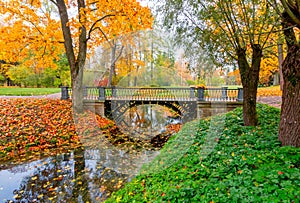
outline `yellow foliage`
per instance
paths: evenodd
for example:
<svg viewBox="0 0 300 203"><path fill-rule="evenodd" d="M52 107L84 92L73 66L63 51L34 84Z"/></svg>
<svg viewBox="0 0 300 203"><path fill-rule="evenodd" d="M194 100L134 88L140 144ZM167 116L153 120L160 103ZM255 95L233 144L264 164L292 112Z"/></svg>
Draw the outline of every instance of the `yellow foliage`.
<svg viewBox="0 0 300 203"><path fill-rule="evenodd" d="M278 61L277 57L273 56L274 57L263 59L261 62L260 73L259 82L262 84L268 84L271 76L277 71L279 71L278 62Z"/></svg>
<svg viewBox="0 0 300 203"><path fill-rule="evenodd" d="M37 68L56 67L53 59L58 59L60 55L64 52L64 40L60 20L57 15L50 10L54 9L45 9L45 6L56 6L47 1L48 5L42 4L41 0L28 1L26 0L0 0L0 13L1 17L0 30L1 37L0 40L0 60L4 60L8 62L15 62L24 63L26 60L26 66ZM103 1L85 0L86 8L81 8L78 14L75 13L77 5L77 1L69 0L65 0L65 2L70 12L69 20L67 24L70 28L74 47L75 56L77 56L79 49L79 35L85 27L87 31L86 38L88 41L88 54L93 53L93 49L106 41L133 31L150 28L153 20L149 7L142 7L139 2L132 0L121 0Z"/></svg>
<svg viewBox="0 0 300 203"><path fill-rule="evenodd" d="M241 85L241 80L240 73L239 69L237 69L233 71L228 73L228 76L234 76L235 77L235 81L237 85Z"/></svg>
<svg viewBox="0 0 300 203"><path fill-rule="evenodd" d="M280 90L280 86L270 86L272 87L268 87L258 88L257 92L257 96L267 97L268 96L282 96L282 91Z"/></svg>

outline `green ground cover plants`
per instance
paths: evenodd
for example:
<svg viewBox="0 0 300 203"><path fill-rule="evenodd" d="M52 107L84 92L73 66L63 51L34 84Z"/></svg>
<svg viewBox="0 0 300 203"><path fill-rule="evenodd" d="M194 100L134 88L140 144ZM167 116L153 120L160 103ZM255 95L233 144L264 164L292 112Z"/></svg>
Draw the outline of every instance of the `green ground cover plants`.
<svg viewBox="0 0 300 203"><path fill-rule="evenodd" d="M45 95L49 94L58 93L61 91L60 88L28 88L10 87L0 87L0 95L11 96L26 96L41 95Z"/></svg>
<svg viewBox="0 0 300 203"><path fill-rule="evenodd" d="M172 137L162 150L159 156L141 170L141 173L122 189L113 194L107 202L222 202L300 202L300 148L288 147L282 147L277 138L280 110L263 104L258 104L259 126L255 127L243 127L242 111L240 108L226 114L191 122L185 125L179 133Z"/></svg>

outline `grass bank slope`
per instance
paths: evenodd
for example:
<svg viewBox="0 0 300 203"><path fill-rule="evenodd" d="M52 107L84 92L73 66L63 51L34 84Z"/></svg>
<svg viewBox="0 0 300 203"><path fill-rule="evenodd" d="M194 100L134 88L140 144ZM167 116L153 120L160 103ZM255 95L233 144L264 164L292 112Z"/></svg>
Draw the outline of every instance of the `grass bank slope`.
<svg viewBox="0 0 300 203"><path fill-rule="evenodd" d="M243 126L241 109L237 109L226 114L199 121L195 121L184 126L182 130L168 142L162 150L159 156L141 170L141 174L135 178L122 189L113 194L106 202L248 202L300 202L300 148L282 147L277 139L280 110L269 106L258 104L259 126L255 127L247 127Z"/></svg>

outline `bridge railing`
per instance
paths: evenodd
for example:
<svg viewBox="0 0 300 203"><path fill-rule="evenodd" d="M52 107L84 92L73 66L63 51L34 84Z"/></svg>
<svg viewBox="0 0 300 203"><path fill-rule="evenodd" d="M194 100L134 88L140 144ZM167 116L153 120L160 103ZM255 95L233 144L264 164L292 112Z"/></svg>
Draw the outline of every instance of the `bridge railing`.
<svg viewBox="0 0 300 203"><path fill-rule="evenodd" d="M113 100L149 100L147 101L156 100L197 100L194 89L188 88L118 88L120 87L114 88L115 87L108 89L109 90L105 92L108 93L105 97L106 99Z"/></svg>
<svg viewBox="0 0 300 203"><path fill-rule="evenodd" d="M194 101L243 101L243 88L234 89L230 89L226 87L218 88L193 88L195 87L187 88L141 88L131 87L127 88L119 87L84 87L83 92L84 99L89 100L142 100L153 101L161 100ZM71 92L69 87L61 87L61 92L62 94L61 99L69 99Z"/></svg>

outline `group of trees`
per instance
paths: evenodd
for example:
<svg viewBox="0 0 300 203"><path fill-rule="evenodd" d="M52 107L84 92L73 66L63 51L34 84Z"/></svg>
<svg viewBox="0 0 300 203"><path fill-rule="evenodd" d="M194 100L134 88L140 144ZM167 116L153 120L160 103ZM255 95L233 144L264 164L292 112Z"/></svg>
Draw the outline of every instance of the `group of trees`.
<svg viewBox="0 0 300 203"><path fill-rule="evenodd" d="M114 85L123 86L165 86L177 84L179 83L169 76L172 75L176 75L175 66L174 51L172 41L163 37L161 33L163 33L157 29L149 30L136 32L113 39L113 46L109 40L96 50L96 54L87 61L84 73L84 85L91 85L110 86Z"/></svg>
<svg viewBox="0 0 300 203"><path fill-rule="evenodd" d="M0 84L4 84L8 86L15 85L22 87L52 87L69 86L71 85L70 80L70 73L67 60L65 56L62 56L60 60L56 62L57 66L56 68L47 67L41 68L36 69L22 64L7 64L4 60L0 66Z"/></svg>
<svg viewBox="0 0 300 203"><path fill-rule="evenodd" d="M152 16L149 8L141 6L138 2L129 0L102 1L86 0L71 0L67 1L61 0L39 0L31 1L23 0L19 1L15 0L10 1L0 0L0 12L2 16L4 24L1 25L1 33L3 36L0 43L1 51L1 57L6 58L7 61L26 63L26 65L46 67L55 66L54 59L59 59L62 49L64 49L67 57L71 75L72 93L72 101L74 112L82 112L83 108L83 97L82 93L83 87L83 71L86 59L90 55L92 55L95 47L99 46L103 42L111 40L117 36L126 34L135 30L151 28L152 22Z"/></svg>
<svg viewBox="0 0 300 203"><path fill-rule="evenodd" d="M256 97L259 80L259 74L262 62L266 58L271 58L275 55L271 54L283 40L283 33L287 43L288 53L283 65L284 86L283 91L283 99L279 137L284 145L289 145L300 146L300 124L299 103L297 99L300 93L299 74L299 44L298 40L295 36L295 32L298 30L300 21L299 16L300 8L299 1L273 0L254 1L242 0L228 0L198 1L197 3L189 0L184 1L176 0L166 0L158 6L158 11L162 11L164 25L174 29L177 35L178 43L185 44L187 49L192 46L204 50L215 63L213 64L238 66L244 91L244 101L243 106L244 124L247 126L254 126L258 124L256 109Z"/></svg>
<svg viewBox="0 0 300 203"><path fill-rule="evenodd" d="M300 92L299 49L299 41L295 34L300 27L300 8L299 1L293 0L209 0L195 2L191 0L166 0L156 4L157 10L161 11L160 16L169 30L175 30L177 42L183 46L190 60L189 67L197 76L198 81L208 72L198 67L204 60L207 66L233 66L238 67L244 91L244 101L243 105L244 121L245 126L257 125L256 98L260 69L263 68L268 59L274 57L274 49L286 39L287 54L282 69L284 82L283 91L283 99L279 137L284 145L291 145L300 146L300 139L298 134L300 130L300 106L298 100ZM108 85L113 85L116 74L123 75L122 71L128 73L127 76L134 78L133 83L137 83L139 77L138 73L144 66L144 58L150 65L150 70L147 75L152 79L154 63L153 58L153 43L150 47L150 52L142 50L139 38L128 39L123 36L136 30L146 29L152 26L153 19L149 7L142 7L138 2L129 0L100 1L90 0L58 0L10 1L0 0L0 13L3 14L2 21L6 24L1 24L0 57L9 63L19 63L36 67L56 67L54 60L58 60L62 52L66 52L71 75L72 93L72 101L75 112L81 112L83 108L82 88L83 84L83 71L86 63L86 59L96 53L94 48L106 42L110 53L109 71L107 81ZM171 64L175 61L166 61L166 56L162 53L156 60L157 66ZM128 43L130 39L136 43Z"/></svg>

